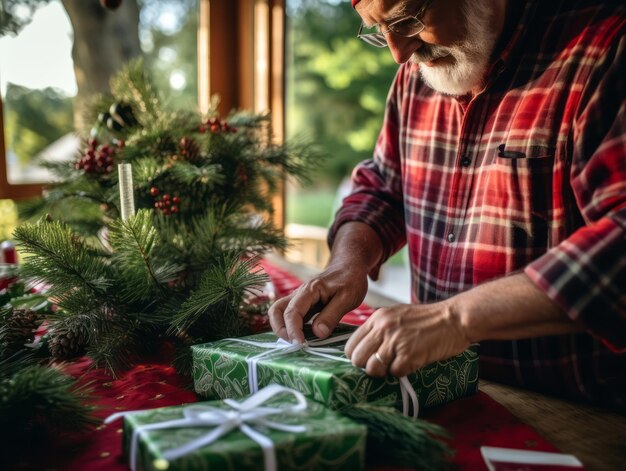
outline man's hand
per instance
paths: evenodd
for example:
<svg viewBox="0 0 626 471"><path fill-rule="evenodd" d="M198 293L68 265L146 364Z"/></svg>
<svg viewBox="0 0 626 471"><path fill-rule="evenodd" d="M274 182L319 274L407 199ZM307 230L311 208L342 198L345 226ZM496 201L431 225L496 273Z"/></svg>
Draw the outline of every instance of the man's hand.
<svg viewBox="0 0 626 471"><path fill-rule="evenodd" d="M305 339L303 333L303 323L316 313L320 313L313 323L313 333L320 338L328 337L345 314L360 305L366 295L368 286L367 278L368 274L377 273L382 255L382 244L378 234L371 228L362 222L350 222L342 225L337 232L327 268L315 278L304 284L290 295L275 302L269 310L270 323L274 332L280 337L287 341L303 343Z"/></svg>
<svg viewBox="0 0 626 471"><path fill-rule="evenodd" d="M340 320L346 313L360 305L366 294L368 286L366 268L338 264L329 266L326 270L310 281L305 283L289 295L276 301L269 310L270 323L274 332L280 337L287 341L304 343L303 326L304 322L314 314L320 312L313 324L313 331L316 336L323 338L329 336Z"/></svg>
<svg viewBox="0 0 626 471"><path fill-rule="evenodd" d="M379 377L388 374L399 377L404 376L432 362L447 359L464 351L470 344L484 340L510 340L540 336L568 334L583 331L582 326L574 322L542 291L523 272L501 278L478 286L443 301L431 304L401 305L379 309L353 334L346 344L345 351L355 366L364 367L369 375Z"/></svg>
<svg viewBox="0 0 626 471"><path fill-rule="evenodd" d="M364 368L370 376L380 377L390 374L399 378L413 372L419 368L435 361L443 360L463 352L471 344L465 335L459 319L452 309L452 304L445 302L423 305L398 305L379 309L351 336L346 345L345 352L355 366Z"/></svg>

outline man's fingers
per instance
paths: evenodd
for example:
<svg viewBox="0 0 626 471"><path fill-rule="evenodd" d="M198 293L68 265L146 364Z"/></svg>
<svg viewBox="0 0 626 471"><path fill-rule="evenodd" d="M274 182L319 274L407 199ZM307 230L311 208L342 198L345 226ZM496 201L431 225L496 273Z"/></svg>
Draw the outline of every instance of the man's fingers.
<svg viewBox="0 0 626 471"><path fill-rule="evenodd" d="M358 328L350 337L347 342L344 348L345 353L348 358L352 359L353 352L356 346L368 335L372 328L372 324L369 319L365 323Z"/></svg>
<svg viewBox="0 0 626 471"><path fill-rule="evenodd" d="M335 296L323 308L313 322L313 333L319 338L327 338L335 328L341 319L350 309L350 307L345 305L343 301L337 296Z"/></svg>
<svg viewBox="0 0 626 471"><path fill-rule="evenodd" d="M288 341L289 339L284 319L284 312L290 300L290 297L285 297L276 301L270 308L268 312L269 321L273 331L281 338Z"/></svg>
<svg viewBox="0 0 626 471"><path fill-rule="evenodd" d="M284 311L283 318L289 341L293 342L304 343L303 325L305 316L314 314L313 310L321 301L318 293L313 293L309 290L303 289L299 289L289 302Z"/></svg>
<svg viewBox="0 0 626 471"><path fill-rule="evenodd" d="M367 333L360 338L357 343L351 345L351 349L349 357L353 364L354 365L360 368L366 368L368 361L377 351L382 341L380 332L372 329L368 329ZM349 342L353 341L354 335L349 340ZM362 329L357 329L357 332Z"/></svg>
<svg viewBox="0 0 626 471"><path fill-rule="evenodd" d="M389 374L390 365L385 357L385 353L381 353L381 349L380 349L369 357L366 364L365 368L366 372L369 376L376 377L383 377Z"/></svg>

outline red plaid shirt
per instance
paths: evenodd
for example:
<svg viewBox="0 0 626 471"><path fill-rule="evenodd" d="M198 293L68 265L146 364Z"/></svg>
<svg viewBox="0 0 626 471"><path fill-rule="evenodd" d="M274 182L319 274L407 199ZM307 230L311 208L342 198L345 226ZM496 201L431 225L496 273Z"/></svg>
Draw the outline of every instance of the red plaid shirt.
<svg viewBox="0 0 626 471"><path fill-rule="evenodd" d="M407 242L410 256L413 301L425 303L441 300L491 279L522 270L573 319L583 322L589 333L503 342L484 342L480 350L483 376L563 395L615 403L626 410L626 218L626 14L619 2L566 1L527 1L511 39L492 65L485 90L473 98L453 98L433 91L420 80L417 64L402 64L390 91L384 122L372 159L361 163L353 173L354 192L345 199L328 236L330 244L339 225L349 221L361 221L373 227L383 240L387 257Z"/></svg>

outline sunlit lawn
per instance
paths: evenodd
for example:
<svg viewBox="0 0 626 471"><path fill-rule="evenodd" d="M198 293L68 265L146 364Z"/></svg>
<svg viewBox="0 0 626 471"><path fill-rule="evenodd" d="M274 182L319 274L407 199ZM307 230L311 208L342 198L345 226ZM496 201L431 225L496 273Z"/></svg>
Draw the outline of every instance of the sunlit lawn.
<svg viewBox="0 0 626 471"><path fill-rule="evenodd" d="M288 223L318 226L325 227L329 227L334 211L334 206L335 194L331 190L321 189L322 190L294 191L290 191L287 195L287 199L286 203L287 209L287 213L286 218Z"/></svg>

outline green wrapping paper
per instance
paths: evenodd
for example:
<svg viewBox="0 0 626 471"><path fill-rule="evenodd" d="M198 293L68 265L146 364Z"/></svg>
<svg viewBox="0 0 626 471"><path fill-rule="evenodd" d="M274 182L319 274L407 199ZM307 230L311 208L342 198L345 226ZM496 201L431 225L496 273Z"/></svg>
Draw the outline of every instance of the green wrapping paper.
<svg viewBox="0 0 626 471"><path fill-rule="evenodd" d="M290 425L302 425L307 429L300 433L286 432L259 425L253 425L254 430L269 438L273 444L278 470L359 470L364 468L366 436L366 427L336 413L321 404L307 400L307 410L299 413L283 413L272 415L269 419L273 422ZM200 437L208 434L214 427L187 427L140 431L135 464L137 471L154 471L166 469L170 471L204 470L239 471L263 469L264 457L262 447L238 429L233 430L216 441L184 456L169 461L164 458L164 452L187 444ZM141 426L180 419L183 415L183 405L130 413L124 417L124 451L132 467L131 441L134 430ZM284 395L273 399L263 406L277 407L290 402ZM190 406L206 405L226 410L233 410L222 401L211 401Z"/></svg>
<svg viewBox="0 0 626 471"><path fill-rule="evenodd" d="M398 379L390 376L382 379L367 376L364 371L347 362L337 361L302 351L272 355L259 359L257 363L258 389L274 382L299 391L309 398L322 403L333 409L339 409L346 405L383 399L402 406L402 399ZM238 342L232 338L219 341L192 346L193 366L193 375L195 390L201 397L215 398L244 397L250 394L248 359L268 351L263 348ZM407 377L417 394L420 409L435 407L476 392L478 388L478 345L474 345L460 355L428 365ZM272 332L244 337L240 340L273 343L278 339ZM327 345L343 349L345 342ZM343 354L337 355L346 358Z"/></svg>

